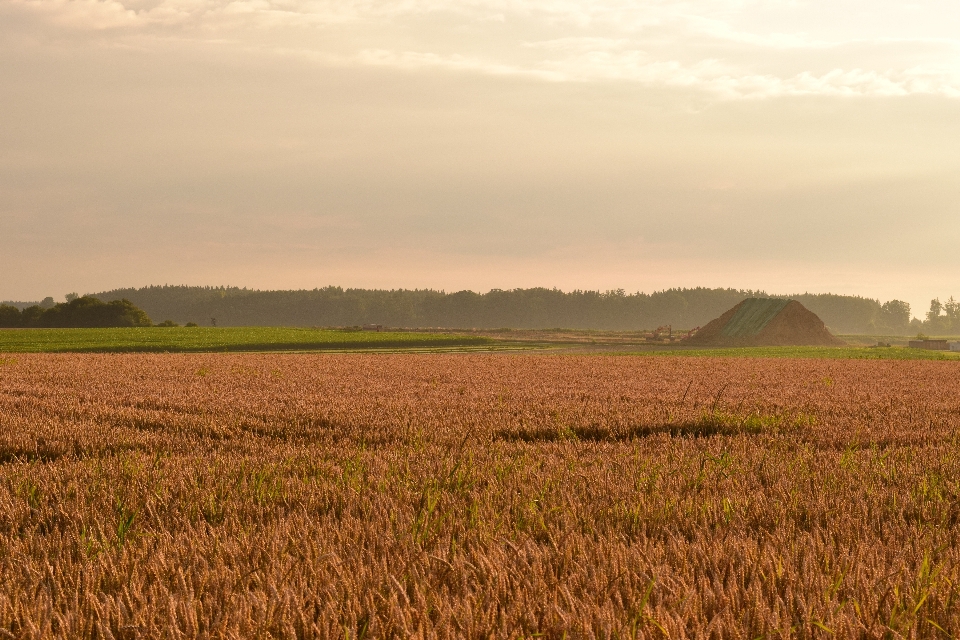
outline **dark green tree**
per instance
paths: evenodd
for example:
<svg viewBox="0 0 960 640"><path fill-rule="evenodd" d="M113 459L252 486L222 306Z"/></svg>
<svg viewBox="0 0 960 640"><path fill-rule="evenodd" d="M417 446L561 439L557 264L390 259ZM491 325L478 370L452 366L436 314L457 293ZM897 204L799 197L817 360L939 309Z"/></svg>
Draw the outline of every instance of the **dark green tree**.
<svg viewBox="0 0 960 640"><path fill-rule="evenodd" d="M960 302L956 301L952 295L947 302L943 304L945 316L949 319L953 329L955 330L960 329Z"/></svg>
<svg viewBox="0 0 960 640"><path fill-rule="evenodd" d="M66 328L101 327L132 327L151 326L152 322L145 312L126 299L117 300L105 303L97 298L89 296L74 298L69 302L56 304L53 308L45 310L28 326Z"/></svg>
<svg viewBox="0 0 960 640"><path fill-rule="evenodd" d="M911 310L909 303L898 300L892 300L882 304L879 311L876 325L878 330L885 332L901 333L908 332L910 327Z"/></svg>
<svg viewBox="0 0 960 640"><path fill-rule="evenodd" d="M0 327L5 328L12 328L21 326L22 319L20 310L15 306L3 304L5 305L0 305Z"/></svg>
<svg viewBox="0 0 960 640"><path fill-rule="evenodd" d="M21 312L21 327L33 327L40 326L39 323L45 311L44 308L38 305L35 305L25 308Z"/></svg>
<svg viewBox="0 0 960 640"><path fill-rule="evenodd" d="M958 330L960 330L960 321L957 317L960 312L959 304L952 297L944 304L937 298L931 301L930 309L926 315L926 320L924 323L924 330L931 335L946 335Z"/></svg>

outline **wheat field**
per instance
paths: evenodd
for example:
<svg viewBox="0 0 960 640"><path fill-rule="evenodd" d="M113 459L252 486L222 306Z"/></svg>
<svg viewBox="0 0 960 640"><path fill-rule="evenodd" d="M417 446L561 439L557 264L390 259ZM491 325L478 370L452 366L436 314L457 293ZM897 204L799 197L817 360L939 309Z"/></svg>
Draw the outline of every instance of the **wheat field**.
<svg viewBox="0 0 960 640"><path fill-rule="evenodd" d="M953 362L505 355L25 354L0 360L0 638L789 638L835 637L948 638L960 631L960 368Z"/></svg>

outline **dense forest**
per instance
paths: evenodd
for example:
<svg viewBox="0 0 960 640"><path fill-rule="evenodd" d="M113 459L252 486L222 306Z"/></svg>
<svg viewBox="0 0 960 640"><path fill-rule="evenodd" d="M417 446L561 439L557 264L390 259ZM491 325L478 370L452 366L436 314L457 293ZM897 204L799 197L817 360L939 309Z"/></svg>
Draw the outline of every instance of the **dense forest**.
<svg viewBox="0 0 960 640"><path fill-rule="evenodd" d="M68 301L54 305L51 297L42 304L29 305L23 308L8 304L0 304L0 328L79 328L151 326L152 322L145 312L134 305L128 300L120 299L104 302L96 297L68 294Z"/></svg>
<svg viewBox="0 0 960 640"><path fill-rule="evenodd" d="M546 288L495 290L482 294L469 291L450 293L433 290L373 290L332 287L310 290L264 291L229 287L153 286L139 289L119 289L81 297L69 293L67 303L55 304L52 297L37 303L0 303L0 327L59 326L148 326L150 317L218 326L347 326L374 324L396 327L495 328L547 328L637 330L669 325L681 330L703 325L747 297L768 295L761 291L699 288L628 294L622 290L565 292ZM960 301L934 299L924 321L912 320L910 305L895 299L884 303L863 297L828 294L802 294L790 296L818 315L834 333L960 335Z"/></svg>
<svg viewBox="0 0 960 640"><path fill-rule="evenodd" d="M103 301L128 301L154 318L168 318L181 323L196 322L202 325L239 326L348 326L372 323L395 327L496 328L554 328L626 330L649 329L668 324L681 330L703 325L746 297L767 295L759 291L699 288L628 294L622 290L565 292L547 288L494 290L482 294L469 291L450 293L432 290L372 290L329 287L314 290L264 291L227 287L154 286L137 289L122 289L92 294ZM789 295L817 313L835 333L912 334L924 329L928 333L960 332L960 317L951 324L948 314L957 310L954 302L942 304L935 321L910 325L910 305L895 300L884 303L862 297L825 294ZM49 297L39 306L51 308L57 307Z"/></svg>

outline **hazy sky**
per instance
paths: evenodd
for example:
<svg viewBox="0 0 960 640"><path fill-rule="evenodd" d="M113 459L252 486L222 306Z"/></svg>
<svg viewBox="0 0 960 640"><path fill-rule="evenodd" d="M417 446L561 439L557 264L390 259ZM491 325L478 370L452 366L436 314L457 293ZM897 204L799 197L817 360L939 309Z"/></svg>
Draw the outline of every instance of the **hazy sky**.
<svg viewBox="0 0 960 640"><path fill-rule="evenodd" d="M909 300L921 316L932 296L960 295L960 5L954 0L673 0L576 2L565 0L0 0L0 299L22 299L151 284L226 284L262 288L310 288L327 285L481 290L533 286L650 291L673 286L725 286L781 292L826 291Z"/></svg>

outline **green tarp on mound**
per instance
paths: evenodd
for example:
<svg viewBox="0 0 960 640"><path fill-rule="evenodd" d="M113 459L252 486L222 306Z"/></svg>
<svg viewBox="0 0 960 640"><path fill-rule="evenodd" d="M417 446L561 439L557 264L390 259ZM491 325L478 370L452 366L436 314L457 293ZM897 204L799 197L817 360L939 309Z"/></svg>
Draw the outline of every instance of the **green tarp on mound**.
<svg viewBox="0 0 960 640"><path fill-rule="evenodd" d="M746 337L758 335L787 305L791 301L783 299L752 298L744 301L737 307L733 316L721 329L720 334L727 337Z"/></svg>
<svg viewBox="0 0 960 640"><path fill-rule="evenodd" d="M821 320L797 301L773 298L751 298L743 301L706 325L694 335L684 340L683 344L693 346L837 346L845 344L831 335Z"/></svg>

